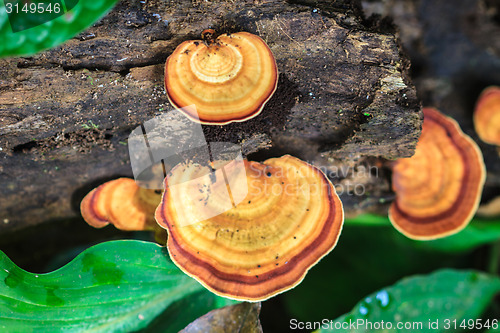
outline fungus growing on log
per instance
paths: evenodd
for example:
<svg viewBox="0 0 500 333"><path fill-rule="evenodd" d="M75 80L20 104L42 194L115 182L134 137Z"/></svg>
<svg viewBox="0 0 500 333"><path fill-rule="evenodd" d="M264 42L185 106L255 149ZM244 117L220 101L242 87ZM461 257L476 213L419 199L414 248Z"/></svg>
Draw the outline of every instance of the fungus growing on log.
<svg viewBox="0 0 500 333"><path fill-rule="evenodd" d="M474 124L476 132L482 141L494 145L500 146L500 87L492 86L485 89L481 94L476 104L474 115Z"/></svg>
<svg viewBox="0 0 500 333"><path fill-rule="evenodd" d="M154 219L154 212L161 199L161 192L142 188L139 187L133 179L125 178L121 178L104 183L88 193L82 201L80 207L82 216L89 225L98 228L102 228L110 223L120 230L134 231L145 230L157 230L158 227Z"/></svg>
<svg viewBox="0 0 500 333"><path fill-rule="evenodd" d="M212 178L206 177L197 178L188 186L182 186L182 180L191 167L179 166L173 169L166 179L166 189L156 212L156 221L169 232L167 246L172 261L187 274L193 277L214 293L237 300L260 301L292 288L301 282L308 270L335 247L343 225L343 208L332 184L320 170L296 158L287 155L280 158L269 159L262 163L244 161L248 193L240 203L226 211L207 220L187 225L185 219L199 220L197 209L202 211L219 210L218 193L211 190L208 198L199 192L206 188L215 189L219 187L226 188L228 178L230 184L236 173L240 173L229 164L225 166L225 176ZM170 191L171 182L181 185L181 190Z"/></svg>
<svg viewBox="0 0 500 333"><path fill-rule="evenodd" d="M391 206L389 212L389 217L394 227L409 238L420 240L429 240L444 237L459 232L469 223L476 211L480 200L486 172L482 154L474 141L462 132L456 121L442 114L434 108L424 108L424 119L422 131L414 157L401 159L395 162L393 169L393 189L396 193L396 199Z"/></svg>
<svg viewBox="0 0 500 333"><path fill-rule="evenodd" d="M192 40L181 43L168 58L165 65L165 88L171 104L177 108L191 119L209 125L221 125L233 122L242 122L257 116L262 110L266 102L270 99L277 87L278 77L277 67L273 54L265 42L258 36L245 32L222 35L214 39L214 30L208 29L202 33L203 40Z"/></svg>

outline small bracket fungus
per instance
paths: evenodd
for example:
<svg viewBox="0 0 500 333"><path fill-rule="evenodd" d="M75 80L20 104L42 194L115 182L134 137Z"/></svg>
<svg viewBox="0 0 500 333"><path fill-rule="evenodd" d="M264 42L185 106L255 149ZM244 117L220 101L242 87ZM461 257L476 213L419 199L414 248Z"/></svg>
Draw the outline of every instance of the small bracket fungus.
<svg viewBox="0 0 500 333"><path fill-rule="evenodd" d="M161 199L161 191L152 190L140 188L133 179L125 178L120 178L103 184L88 193L82 201L80 207L82 216L89 225L98 228L104 227L110 223L120 230L136 231L143 230L157 230L158 228L154 218L154 212Z"/></svg>
<svg viewBox="0 0 500 333"><path fill-rule="evenodd" d="M221 125L233 122L242 122L257 116L262 110L266 102L270 99L277 87L278 77L277 67L273 54L265 42L258 36L245 32L230 34L224 34L214 39L214 30L209 29L202 32L203 40L192 40L181 43L168 58L165 65L165 88L169 99L173 106L179 109L191 119L209 125Z"/></svg>
<svg viewBox="0 0 500 333"><path fill-rule="evenodd" d="M469 223L476 211L479 203L486 175L482 154L474 141L462 132L456 121L442 114L438 110L431 108L424 108L424 119L422 131L414 157L401 159L395 162L393 169L393 189L396 193L396 199L391 206L389 212L389 218L396 229L410 238L420 240L429 240L443 237L459 232Z"/></svg>
<svg viewBox="0 0 500 333"><path fill-rule="evenodd" d="M500 146L500 87L492 86L485 89L481 94L476 104L474 115L474 124L476 132L482 141L494 145Z"/></svg>
<svg viewBox="0 0 500 333"><path fill-rule="evenodd" d="M198 210L207 211L219 209L218 192L211 191L209 200L199 193L208 185L206 178L193 179L190 185L182 187L184 191L170 191L168 184L172 181L178 184L178 178L183 178L183 166L174 168L166 178L166 190L156 212L157 222L169 231L167 246L172 261L187 274L193 277L214 293L233 299L251 301L261 301L292 288L301 282L309 269L336 246L343 224L343 208L332 184L320 170L296 158L287 155L280 158L273 158L261 163L244 161L246 173L247 196L241 202L228 210L209 219L196 223L186 225L185 219L198 220ZM227 164L224 177L213 177L211 188L226 187L227 182L231 183L233 178L233 164Z"/></svg>

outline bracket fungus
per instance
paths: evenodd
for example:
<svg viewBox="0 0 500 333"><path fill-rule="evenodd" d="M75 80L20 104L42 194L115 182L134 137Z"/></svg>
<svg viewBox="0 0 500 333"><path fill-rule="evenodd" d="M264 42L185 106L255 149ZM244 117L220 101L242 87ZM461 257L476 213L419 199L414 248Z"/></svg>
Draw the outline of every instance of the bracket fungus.
<svg viewBox="0 0 500 333"><path fill-rule="evenodd" d="M500 87L494 86L490 86L482 92L477 102L474 113L474 125L477 133L481 140L487 143L500 146Z"/></svg>
<svg viewBox="0 0 500 333"><path fill-rule="evenodd" d="M94 189L85 196L80 205L81 213L85 221L90 225L97 228L102 228L110 223L120 230L134 231L145 230L153 230L157 231L159 229L154 219L154 212L161 199L161 191L150 190L139 187L133 179L125 178L120 178L105 183Z"/></svg>
<svg viewBox="0 0 500 333"><path fill-rule="evenodd" d="M292 288L301 282L310 268L335 247L343 225L343 208L332 184L320 170L296 158L287 155L280 158L268 159L263 163L244 161L248 192L242 201L225 212L203 221L187 225L185 219L198 220L197 210L205 211L218 210L218 192L210 192L211 199L203 199L203 188L215 189L219 186L226 188L228 178L230 183L234 172L239 173L230 163L225 168L225 177L203 177L194 179L198 184L192 183L188 186L180 186L184 190L170 191L170 181L178 183L185 175L186 166L175 167L166 178L166 189L156 212L156 221L169 232L167 244L171 260L187 274L193 277L214 293L233 299L251 301L261 301Z"/></svg>
<svg viewBox="0 0 500 333"><path fill-rule="evenodd" d="M393 189L396 193L396 198L389 210L389 218L396 229L410 238L420 240L432 240L456 233L463 229L470 221L478 208L485 179L486 172L482 154L474 141L462 132L456 121L442 114L434 108L424 108L424 119L422 131L414 157L397 160L393 167Z"/></svg>
<svg viewBox="0 0 500 333"><path fill-rule="evenodd" d="M276 89L278 80L278 69L273 55L267 44L258 36L245 32L221 35L214 39L215 32L210 28L202 32L202 40L192 40L181 43L167 59L165 66L165 88L171 104L193 120L208 125L222 125L234 122L242 122L257 116L262 110L265 104L271 97Z"/></svg>

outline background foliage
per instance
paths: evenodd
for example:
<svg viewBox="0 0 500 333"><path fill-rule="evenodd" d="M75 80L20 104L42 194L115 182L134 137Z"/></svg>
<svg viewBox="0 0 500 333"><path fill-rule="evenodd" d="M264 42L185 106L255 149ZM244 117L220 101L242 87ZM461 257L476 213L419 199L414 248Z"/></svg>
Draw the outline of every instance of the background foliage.
<svg viewBox="0 0 500 333"><path fill-rule="evenodd" d="M34 274L23 271L11 262L1 251L0 253L0 329L6 332L52 332L62 330L89 332L127 332L141 329L145 332L177 332L198 317L215 308L236 303L216 296L179 270L169 259L165 248L150 242L123 240L103 243L90 248L79 255L69 264L60 269L48 274Z"/></svg>
<svg viewBox="0 0 500 333"><path fill-rule="evenodd" d="M304 281L294 289L264 303L263 308L274 306L277 300L284 306L285 315L277 330L286 331L290 326L290 319L307 322L338 318L332 324L363 319L373 322L388 321L418 322L427 323L429 319L444 323L444 319L493 319L499 315L491 300L500 290L500 281L495 275L470 269L497 270L498 248L495 242L499 237L500 221L475 219L462 233L443 239L430 242L413 241L398 233L385 217L365 215L354 219L347 220L339 243L335 249L308 273ZM56 327L80 331L111 332L176 332L213 309L236 303L214 295L172 264L164 247L148 242L132 240L103 242L84 251L63 268L47 274L32 274L20 269L1 252L0 259L0 328L7 331L42 331ZM242 308L233 308L225 312L215 313L193 325L213 329L214 319L235 316L244 322L238 315ZM423 331L446 332L443 325L440 330L428 329ZM478 268L478 255L485 258ZM253 320L250 327L257 327Z"/></svg>
<svg viewBox="0 0 500 333"><path fill-rule="evenodd" d="M27 55L31 55L45 49L51 48L56 46L71 38L91 25L108 12L117 2L117 0L75 0L67 1L66 8L72 8L60 16L46 22L28 29L15 32L16 28L23 25L29 26L34 24L30 21L36 20L45 21L47 14L18 15L13 22L10 22L5 5L6 0L0 0L0 57ZM48 0L38 2L55 4L62 1ZM23 7L23 1L14 1L20 5L17 8L21 11ZM35 3L38 1L31 1Z"/></svg>

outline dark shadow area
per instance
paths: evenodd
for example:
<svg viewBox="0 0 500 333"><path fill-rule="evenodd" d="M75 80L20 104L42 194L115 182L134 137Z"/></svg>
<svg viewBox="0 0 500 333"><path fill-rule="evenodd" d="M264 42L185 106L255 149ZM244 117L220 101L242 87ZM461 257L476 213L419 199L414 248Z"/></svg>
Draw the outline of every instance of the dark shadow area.
<svg viewBox="0 0 500 333"><path fill-rule="evenodd" d="M82 218L69 218L65 219L56 219L44 222L35 226L17 231L3 234L0 237L0 249L17 265L23 269L33 273L45 273L53 270L65 264L74 258L80 251L97 244L105 241L123 239L146 239L153 240L152 234L145 232L126 232L118 230L111 226L100 229L96 229L89 226Z"/></svg>
<svg viewBox="0 0 500 333"><path fill-rule="evenodd" d="M221 126L202 126L207 142L237 142L244 138L241 136L245 134L259 133L263 132L269 134L275 129L281 130L284 128L287 116L290 112L300 94L298 86L287 78L285 74L280 74L276 91L271 98L265 105L261 113L254 118L244 122L238 123L233 123Z"/></svg>
<svg viewBox="0 0 500 333"><path fill-rule="evenodd" d="M248 160L253 161L261 162L270 158L274 158L284 156L282 155L290 154L294 156L298 156L291 151L291 149L286 149L275 146L272 147L268 149L266 149L260 150L254 153L248 155L247 158Z"/></svg>
<svg viewBox="0 0 500 333"><path fill-rule="evenodd" d="M262 303L262 307L260 315L260 319L262 326L264 332L288 332L290 327L290 320L293 319L290 313L286 310L284 303L287 301L280 295L277 296L263 302ZM307 330L293 330L293 332L303 333Z"/></svg>

